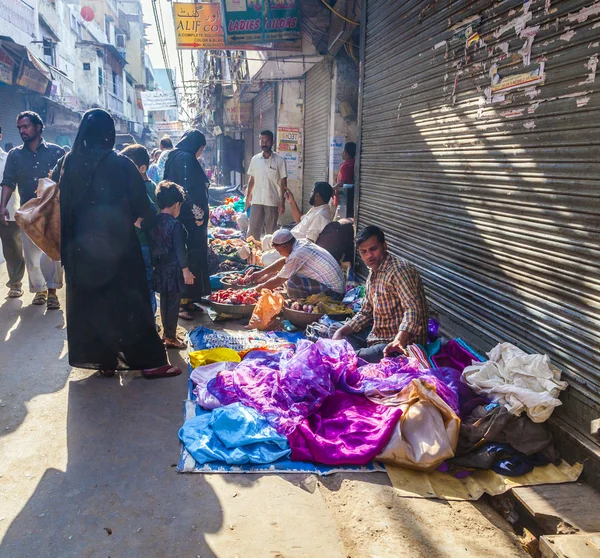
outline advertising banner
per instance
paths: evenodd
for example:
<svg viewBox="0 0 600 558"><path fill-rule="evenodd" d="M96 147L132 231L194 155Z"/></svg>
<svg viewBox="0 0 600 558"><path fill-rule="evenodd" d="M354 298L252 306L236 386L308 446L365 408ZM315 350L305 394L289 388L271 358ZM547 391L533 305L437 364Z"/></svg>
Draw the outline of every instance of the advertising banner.
<svg viewBox="0 0 600 558"><path fill-rule="evenodd" d="M175 27L176 43L177 49L222 50L232 49L225 44L225 38L221 14L221 3L192 3L174 2L173 8ZM236 49L243 50L301 50L301 39L293 41L272 42L259 45L243 44L236 44Z"/></svg>
<svg viewBox="0 0 600 558"><path fill-rule="evenodd" d="M166 110L177 108L177 100L174 91L141 91L141 97L144 109L144 110L148 112Z"/></svg>
<svg viewBox="0 0 600 558"><path fill-rule="evenodd" d="M253 44L268 43L273 41L290 40L297 40L301 38L300 19L300 0L222 0L223 25L225 33L225 44L231 47L240 43Z"/></svg>

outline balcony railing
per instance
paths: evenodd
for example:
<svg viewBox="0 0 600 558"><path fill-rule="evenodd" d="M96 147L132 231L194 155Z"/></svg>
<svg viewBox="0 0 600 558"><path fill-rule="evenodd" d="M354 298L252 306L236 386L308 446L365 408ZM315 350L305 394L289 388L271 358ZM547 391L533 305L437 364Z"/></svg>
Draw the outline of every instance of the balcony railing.
<svg viewBox="0 0 600 558"><path fill-rule="evenodd" d="M111 113L119 115L124 115L124 104L122 100L111 92L108 92L108 109Z"/></svg>

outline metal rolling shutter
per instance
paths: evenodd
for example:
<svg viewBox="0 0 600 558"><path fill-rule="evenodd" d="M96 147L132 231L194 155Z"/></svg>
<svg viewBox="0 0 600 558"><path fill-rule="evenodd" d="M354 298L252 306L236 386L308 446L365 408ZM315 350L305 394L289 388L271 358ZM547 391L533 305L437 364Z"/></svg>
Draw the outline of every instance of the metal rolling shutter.
<svg viewBox="0 0 600 558"><path fill-rule="evenodd" d="M26 93L21 89L17 91L17 88L6 85L0 85L0 124L2 127L2 139L1 146L3 150L6 143L13 143L15 147L21 145L22 141L18 132L16 125L16 118L19 113L27 109L26 104Z"/></svg>
<svg viewBox="0 0 600 558"><path fill-rule="evenodd" d="M451 332L459 331L484 350L503 340L515 343L527 351L549 354L571 385L557 413L584 432L600 409L600 252L600 96L596 68L600 51L600 17L590 1L506 2L444 1L440 2L367 0L367 9L360 163L359 228L372 223L383 226L393 252L414 262L423 274L432 308L440 313ZM528 87L519 87L486 104L486 88L491 86L490 67L496 62L499 75L522 72L528 33L534 35L531 63L545 62L545 82ZM481 38L465 50L466 37L456 37L463 21L472 16L480 16L480 23L473 25Z"/></svg>
<svg viewBox="0 0 600 558"><path fill-rule="evenodd" d="M267 85L262 87L260 91L256 96L253 103L254 128L253 141L253 146L254 154L261 152L259 135L261 130L271 130L274 135L274 141L276 141L276 129L274 99L274 90L272 85Z"/></svg>
<svg viewBox="0 0 600 558"><path fill-rule="evenodd" d="M306 75L305 88L304 149L303 176L303 211L306 212L310 208L309 201L315 182L328 180L329 123L331 107L331 77L328 61L323 61L308 71Z"/></svg>

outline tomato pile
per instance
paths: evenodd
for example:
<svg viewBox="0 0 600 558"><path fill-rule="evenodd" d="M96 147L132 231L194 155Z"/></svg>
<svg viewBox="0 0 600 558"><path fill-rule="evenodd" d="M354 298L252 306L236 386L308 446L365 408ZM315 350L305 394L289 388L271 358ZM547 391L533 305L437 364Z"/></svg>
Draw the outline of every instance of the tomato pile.
<svg viewBox="0 0 600 558"><path fill-rule="evenodd" d="M211 294L210 299L212 302L216 302L220 304L243 305L253 305L257 303L260 296L260 293L255 289L238 290L234 289L222 289Z"/></svg>

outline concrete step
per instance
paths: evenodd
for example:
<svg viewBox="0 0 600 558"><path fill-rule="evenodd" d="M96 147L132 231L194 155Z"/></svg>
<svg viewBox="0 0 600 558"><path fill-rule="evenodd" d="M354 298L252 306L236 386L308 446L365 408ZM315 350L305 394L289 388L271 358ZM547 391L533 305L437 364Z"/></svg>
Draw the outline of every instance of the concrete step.
<svg viewBox="0 0 600 558"><path fill-rule="evenodd" d="M515 497L546 534L557 535L596 533L600 532L600 495L587 485L582 483L564 483L566 484L546 485L516 488L511 491Z"/></svg>
<svg viewBox="0 0 600 558"><path fill-rule="evenodd" d="M552 535L542 536L540 540L539 551L542 558L600 558L600 532L595 534L575 535Z"/></svg>

